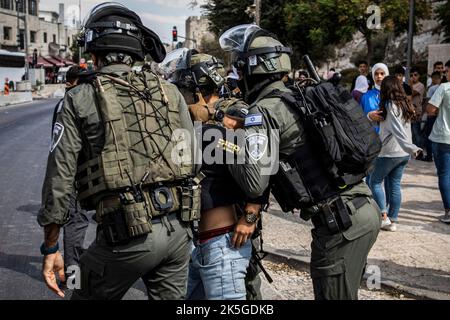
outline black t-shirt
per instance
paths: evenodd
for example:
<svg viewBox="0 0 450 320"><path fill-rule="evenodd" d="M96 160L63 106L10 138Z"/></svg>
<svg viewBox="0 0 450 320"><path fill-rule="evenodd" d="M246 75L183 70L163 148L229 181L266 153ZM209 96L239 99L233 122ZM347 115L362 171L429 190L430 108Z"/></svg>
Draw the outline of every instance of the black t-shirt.
<svg viewBox="0 0 450 320"><path fill-rule="evenodd" d="M226 128L217 125L205 124L202 127L202 137L206 137L205 133L211 134L211 137L202 139L202 166L201 171L207 176L201 181L202 191L202 210L207 210L222 206L226 206L238 203L242 203L245 199L244 194L236 183L228 170L226 162L227 157L236 157L233 151L237 141L226 141ZM213 164L211 160L215 160Z"/></svg>

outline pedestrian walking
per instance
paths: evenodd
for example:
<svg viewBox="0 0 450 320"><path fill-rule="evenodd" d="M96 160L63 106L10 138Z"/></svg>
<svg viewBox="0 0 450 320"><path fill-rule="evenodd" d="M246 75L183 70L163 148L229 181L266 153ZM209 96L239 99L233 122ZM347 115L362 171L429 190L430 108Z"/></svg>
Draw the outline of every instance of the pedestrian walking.
<svg viewBox="0 0 450 320"><path fill-rule="evenodd" d="M376 161L372 172L370 176L370 185L374 198L381 210L383 220L381 226L382 230L397 231L398 215L401 204L401 181L404 170L411 156L416 157L422 150L411 142L411 120L414 116L414 109L405 93L401 82L394 76L388 76L384 78L381 87L380 100L380 108L381 114L384 120L380 122L380 138L382 142L382 148Z"/></svg>
<svg viewBox="0 0 450 320"><path fill-rule="evenodd" d="M381 84L384 78L389 75L389 70L387 66L383 63L376 63L372 68L372 76L374 80L374 88L368 91L362 96L361 101L361 105L364 112L371 121L373 121L376 133L379 133L379 122L383 120L381 113L379 109L380 95L380 90Z"/></svg>
<svg viewBox="0 0 450 320"><path fill-rule="evenodd" d="M439 188L444 206L445 214L440 220L444 223L450 223L450 82L446 82L441 84L430 99L427 109L428 114L437 116L436 120L429 138L433 143L433 155L439 182ZM450 66L446 72L446 78L450 80Z"/></svg>

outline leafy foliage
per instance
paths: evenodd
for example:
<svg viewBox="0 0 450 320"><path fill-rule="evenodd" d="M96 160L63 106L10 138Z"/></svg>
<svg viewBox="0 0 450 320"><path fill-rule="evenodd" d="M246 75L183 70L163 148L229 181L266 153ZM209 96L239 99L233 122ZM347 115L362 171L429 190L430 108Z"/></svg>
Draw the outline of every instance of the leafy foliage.
<svg viewBox="0 0 450 320"><path fill-rule="evenodd" d="M262 0L261 17L261 27L273 32L279 36L280 41L292 47L295 53L293 59L294 65L299 64L299 58L305 54L309 54L316 62L322 62L329 58L333 57L335 46L351 40L353 35L358 31L364 35L368 47L366 59L370 61L377 49L381 52L382 48L375 48L373 39L383 33L393 33L397 35L407 30L409 19L409 0L392 0L388 1L374 0ZM246 8L254 2L251 0L209 0L202 7L211 22L211 31L218 35L230 27L244 23L249 23L253 21L245 12ZM430 17L431 13L431 3L426 0L415 0L415 29L419 29L418 20ZM367 13L367 8L374 4L380 6L382 30L369 29L366 22L373 12ZM446 6L446 9L441 9L443 21L450 21L449 14L450 10Z"/></svg>
<svg viewBox="0 0 450 320"><path fill-rule="evenodd" d="M445 41L449 43L450 43L450 1L445 1L447 2L443 4L438 7L437 6L436 12L442 28L444 30L446 37Z"/></svg>

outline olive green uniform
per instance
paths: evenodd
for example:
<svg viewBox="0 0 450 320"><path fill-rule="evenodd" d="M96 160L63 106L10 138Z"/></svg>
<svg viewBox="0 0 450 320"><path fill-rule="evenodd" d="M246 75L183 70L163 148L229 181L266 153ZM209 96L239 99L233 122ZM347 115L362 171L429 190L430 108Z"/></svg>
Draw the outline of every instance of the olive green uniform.
<svg viewBox="0 0 450 320"><path fill-rule="evenodd" d="M342 197L351 211L352 226L342 233L331 235L326 226L318 226L312 230L311 275L313 279L314 290L316 299L357 299L357 293L362 277L368 254L378 235L381 216L378 207L371 197L371 193L365 184L362 182L341 193ZM294 153L297 147L305 143L306 136L297 112L277 97L268 97L275 91L290 92L281 81L275 81L262 89L255 101L250 106L245 128L246 132L246 146L245 151L246 165L230 165L230 170L242 189L246 191L249 197L256 197L262 194L269 184L270 176L275 173L270 166L278 162L278 158L286 157ZM349 201L358 198L366 198L365 203L358 209ZM273 161L263 161L268 158Z"/></svg>
<svg viewBox="0 0 450 320"><path fill-rule="evenodd" d="M120 299L137 279L142 278L147 287L149 299L183 299L185 294L190 247L192 236L188 223L180 221L178 213L152 219L152 232L136 238L125 245L117 246L107 245L102 230L98 227L96 240L81 258L81 288L74 292L73 298L86 299ZM81 84L69 92L65 97L64 106L57 117L58 131L54 136L48 161L42 196L42 207L38 216L38 221L41 227L52 223L63 225L68 222L68 207L79 163L100 154L105 143L105 129L99 113L94 85L88 84ZM185 102L175 86L164 82L164 89L170 105L177 106L182 127L193 133L193 128ZM102 68L99 72L112 74L126 80L126 75L132 69L124 64L114 64ZM168 232L168 224L173 227L174 232Z"/></svg>

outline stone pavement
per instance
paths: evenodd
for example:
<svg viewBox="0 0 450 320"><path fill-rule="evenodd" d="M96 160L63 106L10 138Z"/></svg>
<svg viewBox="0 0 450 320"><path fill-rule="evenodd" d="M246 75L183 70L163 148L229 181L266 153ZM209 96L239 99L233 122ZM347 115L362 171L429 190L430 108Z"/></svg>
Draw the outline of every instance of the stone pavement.
<svg viewBox="0 0 450 320"><path fill-rule="evenodd" d="M450 225L445 225L437 219L444 215L434 164L426 162L411 160L406 169L402 182L403 199L399 217L399 223L397 232L380 231L377 241L369 254L368 264L378 266L381 272L382 286L388 289L396 289L419 298L432 299L450 299ZM305 265L309 263L311 238L310 230L313 225L300 219L298 214L283 213L276 202L272 202L269 213L264 215L263 226L263 236L265 249L277 256L288 258Z"/></svg>

